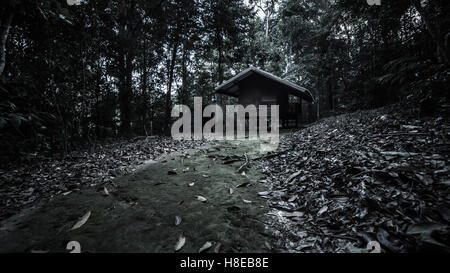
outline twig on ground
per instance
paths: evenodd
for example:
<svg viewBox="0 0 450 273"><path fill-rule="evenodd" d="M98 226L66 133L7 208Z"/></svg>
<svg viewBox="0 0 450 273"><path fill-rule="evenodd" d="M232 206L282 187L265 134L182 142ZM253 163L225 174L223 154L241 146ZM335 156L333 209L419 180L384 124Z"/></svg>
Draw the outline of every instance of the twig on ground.
<svg viewBox="0 0 450 273"><path fill-rule="evenodd" d="M240 168L236 171L239 173L245 168L247 168L249 163L250 162L248 157L247 154L244 154L245 159L245 163L239 167Z"/></svg>

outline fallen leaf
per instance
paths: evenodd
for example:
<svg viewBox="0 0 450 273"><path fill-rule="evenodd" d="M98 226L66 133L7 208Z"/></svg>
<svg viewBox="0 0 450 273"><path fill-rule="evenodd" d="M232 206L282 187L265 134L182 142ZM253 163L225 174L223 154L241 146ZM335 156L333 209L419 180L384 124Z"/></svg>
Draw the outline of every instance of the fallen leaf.
<svg viewBox="0 0 450 273"><path fill-rule="evenodd" d="M410 225L407 229L406 233L410 235L419 234L431 234L436 231L445 231L445 225L432 223L433 224L424 224Z"/></svg>
<svg viewBox="0 0 450 273"><path fill-rule="evenodd" d="M297 172L293 174L287 179L285 183L287 184L289 183L297 177L302 174L302 171L298 171L300 172Z"/></svg>
<svg viewBox="0 0 450 273"><path fill-rule="evenodd" d="M284 213L284 217L288 218L299 217L303 217L305 213L303 212L298 211L290 213L288 212Z"/></svg>
<svg viewBox="0 0 450 273"><path fill-rule="evenodd" d="M390 250L392 252L398 252L399 250L391 241L391 237L389 233L385 230L380 228L376 235L377 241L386 248Z"/></svg>
<svg viewBox="0 0 450 273"><path fill-rule="evenodd" d="M220 252L221 244L222 243L217 243L215 247L214 248L214 253L219 253Z"/></svg>
<svg viewBox="0 0 450 273"><path fill-rule="evenodd" d="M429 185L433 184L434 181L429 176L418 174L414 175L424 184L428 186Z"/></svg>
<svg viewBox="0 0 450 273"><path fill-rule="evenodd" d="M244 183L237 185L236 188L239 188L248 186L251 184L248 182L244 182Z"/></svg>
<svg viewBox="0 0 450 273"><path fill-rule="evenodd" d="M206 202L207 200L205 197L201 196L197 196L197 200L202 202Z"/></svg>
<svg viewBox="0 0 450 273"><path fill-rule="evenodd" d="M180 250L185 245L186 239L183 235L180 235L176 244L175 243L175 247L174 249L176 252Z"/></svg>
<svg viewBox="0 0 450 273"><path fill-rule="evenodd" d="M91 214L91 212L89 211L69 230L75 230L79 228L85 224L89 218Z"/></svg>
<svg viewBox="0 0 450 273"><path fill-rule="evenodd" d="M385 152L381 152L382 155L389 157L405 157L416 156L419 154L417 153L400 152L396 152L389 151Z"/></svg>
<svg viewBox="0 0 450 273"><path fill-rule="evenodd" d="M212 243L208 241L209 242L207 242L200 248L198 252L201 253L204 251L205 251L212 247Z"/></svg>
<svg viewBox="0 0 450 273"><path fill-rule="evenodd" d="M182 220L180 216L175 216L175 226L177 226L181 224Z"/></svg>
<svg viewBox="0 0 450 273"><path fill-rule="evenodd" d="M328 212L328 206L325 206L321 208L317 215L319 216L326 212L327 210Z"/></svg>

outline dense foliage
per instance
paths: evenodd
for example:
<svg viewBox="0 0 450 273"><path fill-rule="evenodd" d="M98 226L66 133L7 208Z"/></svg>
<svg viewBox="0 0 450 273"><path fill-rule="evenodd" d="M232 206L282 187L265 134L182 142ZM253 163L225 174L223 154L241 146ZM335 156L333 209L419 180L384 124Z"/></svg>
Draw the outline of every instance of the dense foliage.
<svg viewBox="0 0 450 273"><path fill-rule="evenodd" d="M0 9L0 95L0 145L2 161L12 158L24 160L35 158L29 153L38 151L42 154L58 151L65 153L86 143L109 137L160 134L167 133L172 105L176 103L190 104L194 95L203 97L205 102L228 102L214 95L214 86L252 64L311 89L317 99L316 105L307 109L320 117L341 111L380 106L405 99L418 102L425 112L448 101L449 46L450 30L449 1L443 0L383 0L381 6L369 6L366 1L336 0L309 1L305 0L219 0L215 1L137 0L83 0L80 5L69 6L64 0L3 0Z"/></svg>

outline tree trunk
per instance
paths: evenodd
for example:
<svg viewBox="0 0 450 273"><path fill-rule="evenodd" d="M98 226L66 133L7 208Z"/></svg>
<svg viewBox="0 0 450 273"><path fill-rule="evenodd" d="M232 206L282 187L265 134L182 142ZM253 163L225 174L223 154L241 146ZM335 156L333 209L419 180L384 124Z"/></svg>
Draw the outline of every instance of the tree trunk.
<svg viewBox="0 0 450 273"><path fill-rule="evenodd" d="M223 42L221 30L220 28L217 28L216 31L217 46L218 52L218 84L222 84L223 82L223 55ZM219 105L223 105L223 96L221 95L219 95L219 102L218 100Z"/></svg>
<svg viewBox="0 0 450 273"><path fill-rule="evenodd" d="M316 98L315 96L316 101L315 103L317 104L316 111L316 121L320 120L320 106L321 98L320 100L321 88L323 87L322 80L322 74L321 72L317 78L317 80L316 87L317 85L316 92Z"/></svg>
<svg viewBox="0 0 450 273"><path fill-rule="evenodd" d="M96 73L97 79L96 77L95 94L95 133L97 138L101 137L100 136L101 131L100 127L103 126L100 121L101 121L100 116L100 106L101 86L101 79L102 75L101 74L102 68L100 64L100 60L98 60L99 65L98 65Z"/></svg>
<svg viewBox="0 0 450 273"><path fill-rule="evenodd" d="M222 36L220 31L219 29L217 34L218 42L218 78L218 82L220 85L223 81L223 42Z"/></svg>
<svg viewBox="0 0 450 273"><path fill-rule="evenodd" d="M148 88L147 61L147 39L144 40L143 58L142 67L141 84L142 92L144 100L142 110L142 119L143 133L147 136L146 124L147 120L148 104L149 104L148 99L149 101L148 94Z"/></svg>
<svg viewBox="0 0 450 273"><path fill-rule="evenodd" d="M188 93L187 86L187 51L186 46L187 48L186 41L184 41L183 44L182 64L182 86L180 96L180 103L184 105L187 104L187 91Z"/></svg>
<svg viewBox="0 0 450 273"><path fill-rule="evenodd" d="M6 65L6 44L9 32L14 14L12 12L8 14L1 20L0 35L0 76L2 75Z"/></svg>
<svg viewBox="0 0 450 273"><path fill-rule="evenodd" d="M270 13L271 12L267 11L265 23L265 37L266 41L268 41L269 33L269 27Z"/></svg>
<svg viewBox="0 0 450 273"><path fill-rule="evenodd" d="M171 102L172 84L174 76L174 69L176 61L176 57L178 48L178 42L176 41L173 46L172 50L171 57L168 69L168 81L166 99L166 117L167 125L166 132L168 133L170 132L171 108L172 100Z"/></svg>
<svg viewBox="0 0 450 273"><path fill-rule="evenodd" d="M329 80L329 106L331 111L334 111L335 109L335 89L337 84L336 81L334 73L331 73Z"/></svg>
<svg viewBox="0 0 450 273"><path fill-rule="evenodd" d="M129 135L131 127L130 125L131 120L131 114L130 103L132 92L132 70L133 72L132 63L132 58L130 53L126 52L123 56L122 77L122 87L119 92L120 114L120 119L121 123L120 130L122 135Z"/></svg>
<svg viewBox="0 0 450 273"><path fill-rule="evenodd" d="M439 61L444 62L448 64L449 60L446 52L444 43L440 34L438 27L433 26L433 25L430 18L425 10L423 9L419 0L411 0L411 1L413 5L419 13L423 20L428 31L428 32L436 46L437 52L437 56L439 60Z"/></svg>

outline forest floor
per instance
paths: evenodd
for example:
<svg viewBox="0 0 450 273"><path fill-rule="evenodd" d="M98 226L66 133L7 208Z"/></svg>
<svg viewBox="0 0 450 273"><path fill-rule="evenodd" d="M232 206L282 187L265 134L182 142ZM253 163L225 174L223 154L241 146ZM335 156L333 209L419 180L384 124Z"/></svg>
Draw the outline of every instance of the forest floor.
<svg viewBox="0 0 450 273"><path fill-rule="evenodd" d="M211 246L209 251L232 252L268 252L274 238L266 229L264 216L268 211L267 202L256 194L264 190L264 186L259 183L260 175L256 169L244 168L238 173L239 167L243 165L244 153L251 157L260 156L259 141L232 142L210 143L199 149L189 149L160 156L153 161L146 164L133 173L119 177L106 184L82 188L66 195L62 194L15 215L2 222L0 233L0 252L24 252L37 251L66 252L66 246L69 241L79 241L83 251L92 252L175 252L175 245L183 241L180 252L196 252L206 244ZM77 223L84 223L79 229L72 229Z"/></svg>
<svg viewBox="0 0 450 273"><path fill-rule="evenodd" d="M419 119L415 110L393 106L369 111L363 111L324 119L296 132L283 134L278 151L263 152L260 141L222 142L176 142L165 139L146 139L82 153L62 161L48 161L34 166L2 171L2 221L0 225L0 252L67 252L66 247L69 241L79 241L83 252L197 252L201 249L210 252L367 252L366 243L378 241L383 252L437 251L449 252L450 240L450 124L447 111L432 117Z"/></svg>

